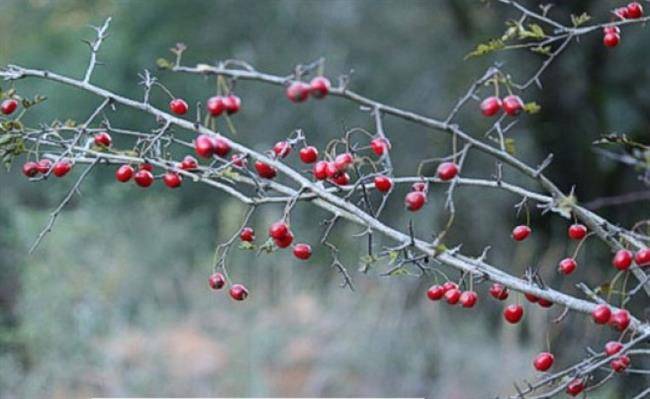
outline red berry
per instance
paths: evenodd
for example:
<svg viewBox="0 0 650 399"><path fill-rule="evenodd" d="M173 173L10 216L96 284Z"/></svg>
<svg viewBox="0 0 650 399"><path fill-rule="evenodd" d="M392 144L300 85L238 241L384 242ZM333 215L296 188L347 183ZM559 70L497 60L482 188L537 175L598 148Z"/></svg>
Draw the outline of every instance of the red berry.
<svg viewBox="0 0 650 399"><path fill-rule="evenodd" d="M186 155L180 165L181 169L190 171L194 170L198 168L198 163L196 159L192 156L190 155Z"/></svg>
<svg viewBox="0 0 650 399"><path fill-rule="evenodd" d="M230 151L231 147L228 141L225 139L221 137L216 137L212 139L213 143L213 146L215 154L221 157L225 157Z"/></svg>
<svg viewBox="0 0 650 399"><path fill-rule="evenodd" d="M343 153L336 156L334 163L334 165L337 171L342 172L344 171L353 163L354 159L351 153Z"/></svg>
<svg viewBox="0 0 650 399"><path fill-rule="evenodd" d="M560 261L558 267L560 272L566 275L572 274L575 270L577 266L577 262L572 258L568 257Z"/></svg>
<svg viewBox="0 0 650 399"><path fill-rule="evenodd" d="M286 92L287 97L294 103L306 101L308 97L311 89L309 84L299 81L297 81L292 83L287 87Z"/></svg>
<svg viewBox="0 0 650 399"><path fill-rule="evenodd" d="M629 366L630 362L630 358L626 355L623 355L618 358L611 361L610 365L613 371L618 373L622 372Z"/></svg>
<svg viewBox="0 0 650 399"><path fill-rule="evenodd" d="M57 177L62 177L68 173L71 169L72 168L72 164L67 160L63 160L58 162L54 165L52 169L52 173Z"/></svg>
<svg viewBox="0 0 650 399"><path fill-rule="evenodd" d="M344 172L342 173L340 172L336 174L332 180L333 183L337 185L342 186L349 184L350 178L349 174Z"/></svg>
<svg viewBox="0 0 650 399"><path fill-rule="evenodd" d="M154 180L153 174L150 171L142 169L135 173L134 179L137 185L138 185L142 187L150 187Z"/></svg>
<svg viewBox="0 0 650 399"><path fill-rule="evenodd" d="M408 193L405 198L405 202L406 208L410 211L417 211L423 207L427 200L425 193L418 191L414 191Z"/></svg>
<svg viewBox="0 0 650 399"><path fill-rule="evenodd" d="M619 27L615 25L611 25L613 26L607 26L603 28L603 32L606 34L610 33L619 34L621 32Z"/></svg>
<svg viewBox="0 0 650 399"><path fill-rule="evenodd" d="M605 352L607 356L611 356L619 352L623 349L624 345L620 342L616 341L610 341L606 343L605 348Z"/></svg>
<svg viewBox="0 0 650 399"><path fill-rule="evenodd" d="M377 190L381 192L386 192L390 191L393 185L392 181L389 177L381 175L382 176L376 176L374 180L374 185Z"/></svg>
<svg viewBox="0 0 650 399"><path fill-rule="evenodd" d="M251 227L245 227L241 230L240 235L240 240L243 241L250 242L254 241L255 238L254 231Z"/></svg>
<svg viewBox="0 0 650 399"><path fill-rule="evenodd" d="M478 300L478 296L476 292L472 291L464 291L460 296L459 301L462 306L463 307L467 308L471 308L475 305Z"/></svg>
<svg viewBox="0 0 650 399"><path fill-rule="evenodd" d="M512 232L512 238L516 241L521 241L525 239L530 235L532 231L531 228L525 225L519 225L514 228Z"/></svg>
<svg viewBox="0 0 650 399"><path fill-rule="evenodd" d="M194 145L196 154L199 156L206 158L209 158L213 156L215 150L213 141L211 137L203 134L196 137Z"/></svg>
<svg viewBox="0 0 650 399"><path fill-rule="evenodd" d="M442 287L443 287L444 291L446 292L452 289L459 289L458 284L455 283L450 281L448 281L444 283Z"/></svg>
<svg viewBox="0 0 650 399"><path fill-rule="evenodd" d="M491 96L486 98L482 101L480 105L480 109L483 115L487 117L491 117L498 113L502 106L502 100L495 96Z"/></svg>
<svg viewBox="0 0 650 399"><path fill-rule="evenodd" d="M275 153L276 157L283 158L284 158L290 154L291 150L291 145L286 141L280 141L275 144L273 148L273 152Z"/></svg>
<svg viewBox="0 0 650 399"><path fill-rule="evenodd" d="M502 107L503 107L505 113L511 116L515 116L520 113L524 106L523 102L519 96L515 95L509 95L503 99L503 103Z"/></svg>
<svg viewBox="0 0 650 399"><path fill-rule="evenodd" d="M327 162L325 170L328 178L332 178L336 176L340 173L336 166L334 162Z"/></svg>
<svg viewBox="0 0 650 399"><path fill-rule="evenodd" d="M286 248L290 246L293 241L294 237L294 235L290 232L287 233L287 234L282 237L278 239L274 239L274 243L280 248Z"/></svg>
<svg viewBox="0 0 650 399"><path fill-rule="evenodd" d="M299 154L301 161L307 164L310 164L316 161L318 157L318 150L314 147L312 146L308 146L303 148L299 151Z"/></svg>
<svg viewBox="0 0 650 399"><path fill-rule="evenodd" d="M230 292L230 295L234 300L241 301L245 300L248 296L248 291L245 286L244 286L240 284L234 284L230 289L229 294Z"/></svg>
<svg viewBox="0 0 650 399"><path fill-rule="evenodd" d="M327 168L328 162L324 161L319 161L314 165L313 170L313 174L315 179L318 180L324 180L328 177L327 174Z"/></svg>
<svg viewBox="0 0 650 399"><path fill-rule="evenodd" d="M414 182L411 188L412 191L417 191L426 193L427 189L427 183L423 182Z"/></svg>
<svg viewBox="0 0 650 399"><path fill-rule="evenodd" d="M39 173L39 166L36 162L30 161L25 163L24 163L22 167L22 172L25 176L29 177L33 177L37 174Z"/></svg>
<svg viewBox="0 0 650 399"><path fill-rule="evenodd" d="M493 283L489 290L490 295L496 299L500 300L504 300L508 298L509 294L509 293L508 289L504 286L498 283Z"/></svg>
<svg viewBox="0 0 650 399"><path fill-rule="evenodd" d="M8 115L12 113L16 110L18 106L18 102L14 99L5 99L0 105L0 110L3 114Z"/></svg>
<svg viewBox="0 0 650 399"><path fill-rule="evenodd" d="M94 136L94 144L100 147L110 147L112 142L112 139L110 135L106 132L101 132Z"/></svg>
<svg viewBox="0 0 650 399"><path fill-rule="evenodd" d="M627 270L631 265L634 257L631 251L624 249L622 249L617 251L612 261L614 267L619 270Z"/></svg>
<svg viewBox="0 0 650 399"><path fill-rule="evenodd" d="M595 323L603 325L608 323L611 317L612 313L610 307L605 304L598 304L592 312L592 317Z"/></svg>
<svg viewBox="0 0 650 399"><path fill-rule="evenodd" d="M255 168L258 174L262 177L268 179L272 179L277 176L277 171L275 168L268 164L259 160L255 162Z"/></svg>
<svg viewBox="0 0 650 399"><path fill-rule="evenodd" d="M140 170L145 170L151 172L153 172L154 168L155 167L151 164L147 162L140 164L139 167Z"/></svg>
<svg viewBox="0 0 650 399"><path fill-rule="evenodd" d="M566 391L567 393L568 394L572 396L576 396L581 393L584 389L584 382L581 378L577 378L573 380L567 385Z"/></svg>
<svg viewBox="0 0 650 399"><path fill-rule="evenodd" d="M381 156L386 152L390 150L391 146L390 142L386 139L382 137L378 138L374 138L370 143L371 148L373 151L377 156Z"/></svg>
<svg viewBox="0 0 650 399"><path fill-rule="evenodd" d="M613 12L617 17L623 20L628 18L629 16L627 7L618 7L620 8L616 8Z"/></svg>
<svg viewBox="0 0 650 399"><path fill-rule="evenodd" d="M272 224L269 228L269 236L275 239L280 239L284 237L290 233L289 227L284 221L280 220Z"/></svg>
<svg viewBox="0 0 650 399"><path fill-rule="evenodd" d="M553 302L543 298L539 298L538 301L537 300L539 306L543 308L549 308L553 306Z"/></svg>
<svg viewBox="0 0 650 399"><path fill-rule="evenodd" d="M506 307L503 312L504 318L510 323L515 324L519 322L523 316L524 311L522 306L518 304L511 304Z"/></svg>
<svg viewBox="0 0 650 399"><path fill-rule="evenodd" d="M525 298L530 302L533 303L537 303L539 300L539 298L534 295L533 295L529 293L524 293Z"/></svg>
<svg viewBox="0 0 650 399"><path fill-rule="evenodd" d="M305 260L309 259L311 257L312 251L311 246L307 244L301 243L295 245L293 251L294 256L300 259Z"/></svg>
<svg viewBox="0 0 650 399"><path fill-rule="evenodd" d="M458 303L462 294L461 291L457 288L453 288L445 292L444 297L447 303L453 305L454 305Z"/></svg>
<svg viewBox="0 0 650 399"><path fill-rule="evenodd" d="M432 285L427 291L427 296L430 300L434 301L439 300L443 297L446 291L444 287L439 285Z"/></svg>
<svg viewBox="0 0 650 399"><path fill-rule="evenodd" d="M644 12L643 13L643 8L641 4L637 2L632 2L628 4L626 8L627 12L627 18L634 19L636 19L642 17Z"/></svg>
<svg viewBox="0 0 650 399"><path fill-rule="evenodd" d="M115 175L116 179L121 182L126 182L130 180L134 174L134 169L132 166L125 164L126 165L122 165L116 170Z"/></svg>
<svg viewBox="0 0 650 399"><path fill-rule="evenodd" d="M573 224L569 227L568 232L568 234L570 238L576 240L580 240L582 239L586 236L587 232L587 227L581 224Z"/></svg>
<svg viewBox="0 0 650 399"><path fill-rule="evenodd" d="M603 40L603 44L607 47L612 48L617 46L620 41L620 35L615 33L608 33L604 35Z"/></svg>
<svg viewBox="0 0 650 399"><path fill-rule="evenodd" d="M437 175L440 179L444 181L448 181L452 179L457 176L459 170L457 165L452 162L444 162L438 166L437 171Z"/></svg>
<svg viewBox="0 0 650 399"><path fill-rule="evenodd" d="M247 161L245 155L241 154L233 154L231 157L231 161L234 166L241 168L245 167L247 165Z"/></svg>
<svg viewBox="0 0 650 399"><path fill-rule="evenodd" d="M214 96L209 98L206 105L207 110L211 116L216 117L222 114L226 108L224 102L224 98L221 96Z"/></svg>
<svg viewBox="0 0 650 399"><path fill-rule="evenodd" d="M536 370L541 371L545 371L549 369L553 365L554 361L554 357L551 353L547 352L543 352L538 354L533 363Z"/></svg>
<svg viewBox="0 0 650 399"><path fill-rule="evenodd" d="M182 178L178 173L172 172L168 172L164 174L163 180L165 185L170 188L176 188L180 186L182 182Z"/></svg>
<svg viewBox="0 0 650 399"><path fill-rule="evenodd" d="M241 99L237 96L233 94L231 94L223 98L222 103L228 115L233 114L238 112L241 107Z"/></svg>
<svg viewBox="0 0 650 399"><path fill-rule="evenodd" d="M635 263L639 266L641 267L650 265L650 248L643 248L636 252L635 257Z"/></svg>
<svg viewBox="0 0 650 399"><path fill-rule="evenodd" d="M44 158L46 159L42 159L37 163L38 167L38 172L42 174L44 174L48 173L52 165L52 163L50 159Z"/></svg>
<svg viewBox="0 0 650 399"><path fill-rule="evenodd" d="M212 289L217 290L223 288L225 284L225 278L223 274L219 272L218 272L211 274L208 281L209 285Z"/></svg>
<svg viewBox="0 0 650 399"><path fill-rule="evenodd" d="M310 94L316 98L319 99L323 98L329 93L331 86L330 80L323 76L317 76L311 80L310 85Z"/></svg>
<svg viewBox="0 0 650 399"><path fill-rule="evenodd" d="M174 113L178 115L183 115L187 113L188 109L188 105L183 99L177 98L170 101L169 106L170 110Z"/></svg>
<svg viewBox="0 0 650 399"><path fill-rule="evenodd" d="M630 316L628 311L623 309L613 312L611 317L609 323L612 327L618 331L622 331L626 330L630 323Z"/></svg>

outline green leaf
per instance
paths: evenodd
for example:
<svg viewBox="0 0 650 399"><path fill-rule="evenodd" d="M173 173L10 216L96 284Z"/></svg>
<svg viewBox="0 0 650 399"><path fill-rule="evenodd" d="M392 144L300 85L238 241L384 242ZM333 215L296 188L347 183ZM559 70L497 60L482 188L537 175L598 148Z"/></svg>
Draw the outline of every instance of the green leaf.
<svg viewBox="0 0 650 399"><path fill-rule="evenodd" d="M503 40L499 39L493 39L486 43L478 44L476 48L465 56L464 59L467 59L473 57L481 56L504 48L505 44Z"/></svg>
<svg viewBox="0 0 650 399"><path fill-rule="evenodd" d="M514 156L516 152L516 148L515 141L513 138L507 138L504 140L505 148L506 152Z"/></svg>
<svg viewBox="0 0 650 399"><path fill-rule="evenodd" d="M524 105L524 111L530 114L534 114L538 113L541 109L541 106L535 102L530 102L525 104Z"/></svg>
<svg viewBox="0 0 650 399"><path fill-rule="evenodd" d="M537 46L532 48L531 47L531 51L536 53L548 56L551 56L551 46Z"/></svg>
<svg viewBox="0 0 650 399"><path fill-rule="evenodd" d="M161 69L166 70L171 69L173 68L173 64L169 61L166 59L161 57L156 60L156 64L160 70Z"/></svg>
<svg viewBox="0 0 650 399"><path fill-rule="evenodd" d="M403 267L399 267L391 271L386 275L391 276L395 276L408 275L408 271Z"/></svg>
<svg viewBox="0 0 650 399"><path fill-rule="evenodd" d="M571 20L574 27L577 27L587 22L591 19L591 16L584 12L580 15L576 16L572 14L571 16Z"/></svg>
<svg viewBox="0 0 650 399"><path fill-rule="evenodd" d="M256 250L256 248L255 244L252 243L247 241L241 241L240 246L239 244L239 249L246 250Z"/></svg>

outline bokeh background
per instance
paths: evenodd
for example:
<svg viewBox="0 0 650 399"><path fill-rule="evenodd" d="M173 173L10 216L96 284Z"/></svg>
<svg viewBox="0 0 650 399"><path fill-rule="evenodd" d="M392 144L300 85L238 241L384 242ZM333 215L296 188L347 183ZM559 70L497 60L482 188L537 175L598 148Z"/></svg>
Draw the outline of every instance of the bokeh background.
<svg viewBox="0 0 650 399"><path fill-rule="evenodd" d="M207 286L214 246L237 230L245 209L225 194L187 183L174 193L157 184L147 191L114 183L112 168L100 168L89 178L37 252L29 257L26 251L79 172L61 180L29 184L16 167L0 173L0 398L77 398L118 395L293 396L407 396L461 398L493 397L513 392L512 382L538 378L530 363L536 353L545 349L547 336L560 368L582 357L588 345L599 349L613 334L572 313L560 326L548 322L562 311L528 305L525 319L517 328L502 323L501 306L487 296L487 286L480 286L481 302L471 311L428 302L423 294L434 278L381 277L382 264L365 275L356 271L366 241L349 238L359 227L343 223L335 229L335 239L358 288L355 292L339 288L340 277L330 266L330 254L318 245L311 262L298 262L286 251L257 257L249 251L233 250L229 264L232 278L247 285L252 294L244 303L233 303L225 292L213 293ZM112 32L101 51L94 82L131 97L141 97L137 74L146 68L155 71L155 61L177 42L187 43L186 65L237 57L273 74L289 74L294 65L326 56L326 74L333 77L350 72L352 89L394 105L441 117L478 74L498 59L517 80L524 80L542 59L527 53L502 53L478 59L462 60L475 44L501 34L505 20L519 16L493 1L457 0L409 1L91 1L3 0L0 4L0 64L14 63L81 77L89 54L81 39L93 38L88 26L113 16ZM611 195L647 190L634 169L594 153L590 142L615 130L647 143L650 102L648 30L638 26L625 29L621 45L613 51L602 47L600 33L580 38L543 76L544 91L532 89L523 96L542 105L541 114L526 116L513 131L518 156L535 165L552 151L556 158L546 172L567 192L574 184L580 201L588 202ZM457 193L458 222L448 239L448 245L463 243L464 252L478 255L485 246L492 245L489 260L519 275L526 266L540 266L547 283L575 294L574 283L584 281L595 286L612 277L608 251L601 243L589 242L579 257L579 271L567 279L555 276L554 265L574 248L566 238L567 221L533 212L534 238L513 246L508 233L517 220L512 206L520 199L501 192L462 188ZM290 105L279 87L240 81L237 87L244 108L234 119L242 141L262 151L296 128L303 128L309 140L321 147L351 125L373 129L369 116L340 98ZM386 125L399 175L415 174L418 159L449 153L449 137L388 117ZM100 99L48 82L18 82L22 95L46 94L48 101L29 116L32 123L85 118ZM154 72L173 92L192 102L207 99L215 86L202 78L160 72ZM443 187L435 187L415 224L419 235L431 234L444 224ZM324 214L302 203L295 209L292 224L301 241L317 243ZM620 1L559 1L551 14L567 23L569 14L587 11L601 21ZM627 227L649 214L648 200L597 209L605 216ZM619 377L590 398L624 398L649 384L647 377ZM146 129L154 123L146 115L122 112L109 115L114 126ZM251 220L260 238L282 211L281 206L265 206ZM473 102L460 117L466 129L479 137L487 126ZM464 175L489 177L494 169L493 161L473 152ZM407 226L399 189L382 219L394 226ZM508 169L505 178L535 189ZM156 93L153 100L165 108L165 95ZM648 302L642 298L633 305L639 312Z"/></svg>

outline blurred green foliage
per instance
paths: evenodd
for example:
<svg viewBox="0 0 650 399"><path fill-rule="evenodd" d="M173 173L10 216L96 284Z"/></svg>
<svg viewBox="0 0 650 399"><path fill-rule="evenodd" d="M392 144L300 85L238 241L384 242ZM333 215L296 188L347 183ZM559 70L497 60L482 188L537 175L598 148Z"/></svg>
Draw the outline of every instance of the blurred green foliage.
<svg viewBox="0 0 650 399"><path fill-rule="evenodd" d="M547 332L561 367L582 356L585 345L600 346L607 337L581 316L571 315L560 327L547 322L562 310L543 311L530 307L523 328L503 326L498 316L501 308L485 297L473 312L425 302L423 293L432 280L379 277L375 268L367 276L355 272L366 242L347 239L359 229L347 224L338 225L335 236L359 289L353 293L339 288L340 278L329 266L329 253L317 245L311 262L297 262L286 251L257 257L249 251L232 250L231 275L248 286L252 296L241 305L207 289L214 244L234 234L245 210L225 194L190 184L172 193L159 186L146 191L113 183L112 170L98 170L89 178L37 253L27 257L27 249L74 178L28 185L15 168L0 175L0 398L50 397L61 398L118 395L251 395L485 397L511 391L513 380L534 377L530 359L545 346ZM136 76L145 68L155 71L155 60L180 41L189 45L183 61L190 64L236 57L277 75L289 73L294 65L326 56L326 74L333 77L350 72L352 89L394 105L436 116L444 115L482 70L498 59L521 81L544 59L540 54L498 53L464 61L471 48L503 33L506 19L518 17L491 1L460 0L410 1L175 1L4 0L0 5L0 62L50 69L71 76L82 76L89 52L80 39L93 37L88 25L97 25L112 15L111 35L102 48L93 82L137 99L142 95ZM525 92L525 100L540 103L541 113L525 117L512 135L518 156L535 165L551 151L556 157L547 172L567 192L574 184L580 201L643 189L633 170L593 154L589 144L603 134L618 130L647 143L650 95L647 43L649 29L630 27L617 50L604 50L597 33L574 44L543 76L544 89ZM508 239L518 198L500 192L463 188L457 192L458 222L448 239L449 246L463 242L463 250L474 255L491 244L490 261L520 275L525 266L539 265L549 284L572 292L578 277L595 286L611 275L607 250L595 242L579 257L581 272L566 280L555 277L554 266L571 249L565 237L566 221L534 213L534 239L514 247ZM292 106L278 87L243 81L236 86L244 108L234 119L242 141L262 151L297 127L304 129L309 141L321 147L352 125L372 129L372 120L350 103L335 99ZM389 117L386 125L399 175L415 173L418 159L448 154L449 138ZM24 96L45 95L49 99L30 115L30 123L84 118L100 100L84 93L42 81L24 81L15 85ZM192 103L206 99L214 90L213 82L194 76L156 73L172 91ZM443 187L435 187L415 226L419 235L429 234L445 223ZM318 224L326 215L300 203L291 221L301 241L316 243L321 229ZM551 12L566 23L584 11L603 21L613 1L560 2ZM626 226L647 215L648 204L601 209L604 215ZM154 123L135 111L109 115L114 126L147 129ZM626 388L633 392L643 379L626 376L598 393L604 398L623 397ZM256 213L251 223L261 238L283 209L270 206ZM494 161L473 152L464 174L488 177ZM460 115L466 128L479 136L487 125L472 105ZM384 219L393 226L407 226L398 189ZM536 188L508 170L505 179ZM153 101L165 107L165 95L157 91Z"/></svg>

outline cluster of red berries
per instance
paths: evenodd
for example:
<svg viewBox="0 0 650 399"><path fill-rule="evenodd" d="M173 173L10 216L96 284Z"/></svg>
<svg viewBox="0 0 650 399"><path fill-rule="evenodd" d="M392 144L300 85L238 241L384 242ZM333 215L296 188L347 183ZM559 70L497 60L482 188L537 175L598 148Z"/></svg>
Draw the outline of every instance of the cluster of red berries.
<svg viewBox="0 0 650 399"><path fill-rule="evenodd" d="M233 299L238 301L242 301L247 298L249 293L247 289L244 285L240 284L234 284L230 287L229 294ZM221 272L215 272L209 277L208 282L210 287L214 290L219 290L223 288L226 284L226 280L224 276Z"/></svg>
<svg viewBox="0 0 650 399"><path fill-rule="evenodd" d="M650 248L642 248L634 254L629 250L625 249L621 249L616 252L612 260L612 264L616 269L621 270L626 270L630 268L634 262L637 266L642 267L650 266Z"/></svg>
<svg viewBox="0 0 650 399"><path fill-rule="evenodd" d="M444 298L447 303L451 305L461 304L462 307L473 308L478 301L478 296L476 292L471 290L465 291L461 291L456 283L449 281L441 285L434 285L429 288L427 292L427 296L431 301L436 301Z"/></svg>
<svg viewBox="0 0 650 399"><path fill-rule="evenodd" d="M612 11L616 16L622 20L631 19L637 19L642 17L644 12L641 4L637 2L631 2L626 6L617 8ZM614 25L603 27L603 44L607 47L614 47L618 45L620 41L620 34L621 32L619 27Z"/></svg>
<svg viewBox="0 0 650 399"><path fill-rule="evenodd" d="M318 99L323 98L329 94L331 87L330 81L325 76L318 76L313 78L310 83L299 81L295 81L289 84L286 89L286 95L293 103L303 102L307 100L310 95Z"/></svg>
<svg viewBox="0 0 650 399"><path fill-rule="evenodd" d="M502 109L508 116L517 116L524 108L524 104L521 98L516 95L509 95L502 99L496 96L491 96L484 99L480 105L480 109L483 115L489 117L496 115Z"/></svg>
<svg viewBox="0 0 650 399"><path fill-rule="evenodd" d="M3 101L0 105L0 112L5 115L9 115L11 114L17 109L18 105L18 101L14 99L10 98Z"/></svg>
<svg viewBox="0 0 650 399"><path fill-rule="evenodd" d="M72 168L72 164L69 160L65 159L58 161L53 165L49 159L42 159L37 162L29 161L24 164L23 163L22 172L26 177L33 177L40 173L45 175L51 171L54 176L58 177L62 177L66 175Z"/></svg>
<svg viewBox="0 0 650 399"><path fill-rule="evenodd" d="M234 94L230 94L226 96L217 95L209 98L206 103L206 111L213 117L217 117L221 115L225 112L229 115L238 112L241 107L241 98ZM184 115L188 112L189 107L186 101L180 98L173 98L169 104L169 108L172 113L179 115Z"/></svg>
<svg viewBox="0 0 650 399"><path fill-rule="evenodd" d="M622 354L610 362L610 366L614 372L620 373L624 371L630 365L631 361L628 355ZM621 342L615 341L610 341L605 344L604 350L605 354L610 357L618 354L622 350L624 346Z"/></svg>
<svg viewBox="0 0 650 399"><path fill-rule="evenodd" d="M427 201L427 197L428 185L424 182L417 182L412 185L411 190L405 197L405 205L407 210L414 212L419 210L424 206ZM443 162L437 167L436 177L442 181L449 181L453 179L458 175L459 171L458 165L452 162Z"/></svg>
<svg viewBox="0 0 650 399"><path fill-rule="evenodd" d="M631 321L630 315L628 311L624 309L620 309L613 312L608 305L604 304L597 305L592 313L592 317L595 323L601 325L608 325L618 331L623 331L627 329Z"/></svg>
<svg viewBox="0 0 650 399"><path fill-rule="evenodd" d="M290 246L294 240L294 236L289 227L282 219L272 224L269 228L268 232L273 241L278 248L286 248ZM302 260L306 260L310 258L312 253L312 249L310 245L305 243L299 243L293 246L293 253L295 257ZM240 238L244 241L251 242L255 237L251 228L245 228L240 235Z"/></svg>

